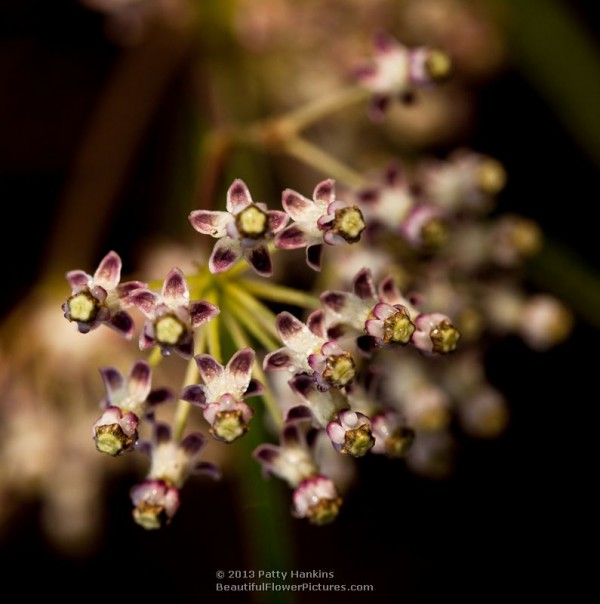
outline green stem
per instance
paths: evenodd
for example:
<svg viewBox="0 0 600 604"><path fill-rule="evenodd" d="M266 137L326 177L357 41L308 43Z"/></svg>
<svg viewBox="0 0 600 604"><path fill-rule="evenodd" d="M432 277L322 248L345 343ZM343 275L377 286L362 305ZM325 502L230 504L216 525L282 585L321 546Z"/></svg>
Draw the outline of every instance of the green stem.
<svg viewBox="0 0 600 604"><path fill-rule="evenodd" d="M343 182L347 185L354 188L364 187L367 182L365 178L357 172L350 168L328 153L319 147L298 136L292 136L283 142L285 152L300 161L310 166L319 172Z"/></svg>
<svg viewBox="0 0 600 604"><path fill-rule="evenodd" d="M275 326L276 316L266 306L261 303L253 296L248 294L237 285L230 283L225 286L225 292L230 296L234 298L248 311L254 314L256 320L260 322L265 329L277 340L279 335Z"/></svg>
<svg viewBox="0 0 600 604"><path fill-rule="evenodd" d="M217 362L222 363L222 356L219 329L220 317L219 315L208 322L207 327L207 335L208 349L209 353ZM206 296L206 301L218 307L219 305L219 296L216 290L212 289Z"/></svg>
<svg viewBox="0 0 600 604"><path fill-rule="evenodd" d="M152 369L153 368L157 367L163 357L159 346L155 346L152 350L148 359L148 363Z"/></svg>
<svg viewBox="0 0 600 604"><path fill-rule="evenodd" d="M358 86L354 85L334 92L327 96L319 98L314 101L279 118L280 122L285 124L288 130L294 132L299 132L316 122L328 116L345 108L367 100L370 94L367 90Z"/></svg>
<svg viewBox="0 0 600 604"><path fill-rule="evenodd" d="M265 389L261 396L266 407L279 428L283 425L283 420L281 412L269 388L266 376L258 360L255 359L254 368L254 373L263 385ZM227 328L237 347L242 348L250 347L250 344L239 325L233 318L232 314L225 314L224 318Z"/></svg>
<svg viewBox="0 0 600 604"><path fill-rule="evenodd" d="M237 282L247 291L259 298L276 302L292 304L301 308L316 309L320 306L320 302L318 298L309 294L288 287L266 282L259 282L247 279Z"/></svg>
<svg viewBox="0 0 600 604"><path fill-rule="evenodd" d="M182 438L192 405L186 401L180 399L176 410L173 425L173 433L175 441ZM184 387L197 383L199 378L199 374L195 360L191 359L188 363L184 379L183 386ZM195 346L195 354L202 354L205 347L206 334L205 330L200 330L197 336Z"/></svg>
<svg viewBox="0 0 600 604"><path fill-rule="evenodd" d="M243 326L267 351L273 351L280 347L280 344L258 325L252 318L248 316L243 306L232 299L228 299L226 308L228 309Z"/></svg>

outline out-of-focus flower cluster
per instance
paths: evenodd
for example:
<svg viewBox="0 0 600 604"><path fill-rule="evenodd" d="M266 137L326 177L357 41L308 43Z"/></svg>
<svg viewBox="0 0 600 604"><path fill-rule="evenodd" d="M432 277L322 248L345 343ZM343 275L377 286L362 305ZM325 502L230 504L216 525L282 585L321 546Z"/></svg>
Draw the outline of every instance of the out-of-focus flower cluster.
<svg viewBox="0 0 600 604"><path fill-rule="evenodd" d="M355 174L316 150L325 178L299 191L286 187L280 199L256 202L243 179L233 180L222 202L211 200L188 215L190 226L214 245L208 260L185 272L170 264L162 281L121 281L122 259L112 250L100 262L94 273L74 269L65 275L71 290L62 306L64 317L96 347L116 353L79 358L72 380L79 379L97 361L106 392L94 417L73 402L57 424L53 407L31 407L31 416L6 404L0 410L7 436L0 443L0 459L26 457L25 470L0 462L10 487L0 490L0 514L16 492L26 492L32 483L67 514L97 494L100 453L127 459L143 453L150 457L146 475L131 491L133 520L148 530L168 525L181 505L183 486L193 474L206 473L217 479L220 472L212 462L198 460L207 440L197 429L198 421L220 446L231 445L253 428L256 405L263 405L278 433L278 444L266 442L253 451L265 474L281 478L292 490L293 514L319 525L333 521L341 510L349 460L371 454L404 459L412 470L430 476L445 476L451 466L456 426L473 437L497 436L508 423L509 408L501 393L487 382L483 360L488 345L497 337L515 332L534 348L542 351L569 335L571 315L559 301L545 294L528 295L521 286L521 265L541 247L541 233L533 221L514 215L491 214L508 177L499 161L464 148L445 158L422 158L409 165L395 159L385 168ZM397 106L419 105L424 94L442 84L456 69L461 38L437 37L451 47L442 51L429 43L408 47L386 35L377 35L372 58L358 63L349 98L369 102L367 112L375 121L388 120ZM446 4L465 31L489 31L460 2ZM58 448L74 451L94 472L66 472ZM272 23L258 23L240 23L240 35L250 46L269 42L251 29L278 27ZM6 402L12 395L32 399L49 390L48 384L24 393L4 374ZM88 488L60 498L47 482L48 472L65 479L64 493L73 493L72 479ZM187 363L186 373L162 371L164 357L171 357L170 366ZM87 377L75 391L78 398L87 399L91 388ZM436 1L427 0L430 18L436 24ZM23 436L30 427L35 435L33 450ZM126 2L127 11L154 4ZM407 2L406 15L417 10L415 2ZM289 307L275 315L269 304ZM106 0L102 10L122 10ZM90 437L87 448L79 437L84 431ZM298 263L297 249L304 250L305 261ZM485 36L479 35L472 44L486 44ZM190 432L189 419L196 413L196 424ZM310 288L298 288L299 276ZM375 3L384 15L386 2Z"/></svg>

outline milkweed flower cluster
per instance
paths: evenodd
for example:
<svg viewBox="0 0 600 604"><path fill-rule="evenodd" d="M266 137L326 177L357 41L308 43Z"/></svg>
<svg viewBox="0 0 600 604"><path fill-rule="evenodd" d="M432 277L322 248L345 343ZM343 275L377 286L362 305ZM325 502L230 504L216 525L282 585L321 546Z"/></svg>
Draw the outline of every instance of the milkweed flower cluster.
<svg viewBox="0 0 600 604"><path fill-rule="evenodd" d="M405 459L410 468L430 474L440 473L438 459L451 449L453 419L471 436L495 436L507 423L507 406L501 394L486 382L482 361L484 336L515 331L536 348L546 348L568 334L570 313L550 296L527 297L517 286L519 264L540 247L540 231L531 221L515 216L487 218L507 178L502 165L491 157L461 149L445 160L426 158L409 168L396 161L376 177L359 177L361 184L345 189L331 177L316 184L310 197L287 187L276 202L255 202L244 180L236 179L225 192L225 211L198 208L187 217L194 231L216 240L207 264L188 276L174 266L162 282L120 281L121 260L114 250L104 258L93 276L79 270L66 273L72 292L63 306L65 316L84 334L104 324L132 340L135 330L135 312L141 315L139 351L151 351L148 359L136 359L126 378L116 366L101 369L107 393L92 431L97 450L116 457L140 450L151 456L148 474L131 492L134 520L148 530L168 525L179 507L183 485L194 473L220 474L213 464L197 461L205 441L197 431L186 434L187 416L195 408L200 409L209 434L220 443L232 446L252 428L256 405L264 404L279 432L279 445L264 442L253 453L266 474L282 479L292 490L293 514L319 525L333 521L341 510L342 498L331 467L314 444L327 439L330 452L340 460L376 455ZM434 85L450 75L451 63L446 53L428 48L409 49L387 37L379 37L374 63L357 74L360 84L373 96L371 109L377 118L392 99L411 100L420 87ZM273 283L274 263L282 263L297 249L304 249L308 268L320 273L314 293L296 290L293 282ZM189 364L183 384L152 389L152 368L172 353ZM156 417L178 400L171 427ZM273 395L275 374L285 375L285 387ZM290 306L275 315L268 302ZM153 434L151 443L139 438L145 429Z"/></svg>

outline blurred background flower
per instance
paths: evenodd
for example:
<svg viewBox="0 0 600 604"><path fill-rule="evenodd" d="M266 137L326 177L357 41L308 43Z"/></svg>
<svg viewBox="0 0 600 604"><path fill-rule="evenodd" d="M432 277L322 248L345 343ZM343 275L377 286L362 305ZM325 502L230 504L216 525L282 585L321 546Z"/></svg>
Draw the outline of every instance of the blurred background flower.
<svg viewBox="0 0 600 604"><path fill-rule="evenodd" d="M440 597L484 601L551 588L567 559L568 545L556 545L584 527L585 480L592 422L586 420L596 392L592 365L599 342L600 289L595 220L588 218L600 164L600 58L592 2L557 0L380 0L199 2L192 0L4 0L0 5L0 175L5 231L1 250L9 278L4 280L0 345L0 557L5 573L43 565L55 580L44 592L59 595L75 571L88 588L98 582L98 569L125 555L135 570L162 578L160 585L142 579L136 587L139 598L168 594L174 602L214 597L214 577L218 569L318 569L335 571L336 583L371 583L381 601L434 602ZM445 158L457 147L469 147L499 160L509 176L496 210L534 220L543 235L543 248L521 268L526 290L486 289L481 300L498 333L518 333L536 350L562 339L569 318L542 290L562 299L575 315L572 337L540 355L511 335L488 349L483 360L465 351L436 367L436 384L422 378L421 359L412 357L392 395L421 430L405 464L375 454L358 460L351 496L345 497L353 468L331 466L346 502L338 520L328 527L312 527L290 517L287 487L272 479L264 482L250 452L268 437L255 427L264 423L259 409L248 435L227 452L209 441L202 457L220 464L225 479L218 484L201 478L185 485L177 518L164 533L147 535L130 521L129 486L144 478L144 460L133 454L115 460L96 453L91 432L104 392L98 367L112 365L126 373L137 357L117 335L102 328L83 337L62 316L60 305L68 294L64 272L78 266L90 272L109 249L120 250L128 279L160 278L176 265L186 272L207 261L211 244L191 231L186 216L196 208L216 210L233 178L243 178L257 200L276 199L284 187L307 192L326 175L294 158L231 145L225 134L239 125L280 114L345 86L372 51L372 37L383 28L407 44L444 48L454 62L454 78L442 87L419 90L412 104L394 104L381 124L372 125L363 106L351 106L309 128L310 140L361 171L381 172L392 157L412 165L416 157ZM493 236L466 229L449 246L469 266L489 254L511 264L505 241L536 247L535 232L511 222ZM154 383L178 383L182 368L168 359L155 370ZM437 311L436 298L448 300L442 279L418 285ZM479 318L457 298L452 302L476 335ZM353 257L337 277L347 285L362 264ZM386 259L379 256L373 270L387 275ZM116 577L113 588L129 588L129 577ZM199 416L189 428L207 432ZM279 601L263 595L237 601ZM450 416L447 390L455 401L456 413ZM303 272L295 286L312 284ZM25 584L23 596L39 587ZM562 508L561 494L572 501Z"/></svg>

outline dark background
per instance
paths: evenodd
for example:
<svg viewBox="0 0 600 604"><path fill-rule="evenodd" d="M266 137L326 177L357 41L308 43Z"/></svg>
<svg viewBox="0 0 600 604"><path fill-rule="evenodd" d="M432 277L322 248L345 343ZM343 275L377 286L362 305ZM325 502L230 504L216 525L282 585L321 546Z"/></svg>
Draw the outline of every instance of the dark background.
<svg viewBox="0 0 600 604"><path fill-rule="evenodd" d="M506 433L494 442L461 441L455 475L437 483L411 475L400 465L378 458L360 460L360 483L348 498L338 523L318 529L292 520L294 568L333 570L338 583L373 583L376 591L366 598L413 604L441 601L542 601L559 586L575 591L583 578L569 567L580 557L575 540L586 540L589 529L592 433L590 411L598 400L595 363L599 342L598 331L580 319L570 340L544 355L535 354L513 337L495 347L488 360L489 378L509 399L512 420ZM5 278L0 306L6 311L18 304L43 266L41 257L73 157L97 95L121 50L105 41L102 17L84 10L74 2L0 1L0 192L4 231L0 241ZM112 484L108 497L109 512L100 550L78 560L57 554L38 529L35 503L21 510L0 545L0 568L5 579L18 571L30 578L17 588L22 597L36 593L70 602L93 594L117 600L169 598L169 602L221 601L225 594L214 594L213 579L216 569L249 569L239 510L245 508L232 482L189 488L175 523L161 534L145 533L131 522L127 494L132 476ZM598 168L563 129L550 107L516 70L510 67L482 94L480 116L472 145L497 157L506 165L511 181L502 196L502 207L535 218L548 236L561 242L598 269L597 222L592 216L598 197ZM100 247L130 251L126 225L151 228L155 221L151 209L162 192L158 159L178 118L181 96L187 94L185 65L162 101ZM593 32L596 24L586 2L572 3ZM298 601L326 601L318 594L305 594ZM74 587L75 582L85 585L84 593ZM238 594L235 601L247 601L246 596Z"/></svg>

